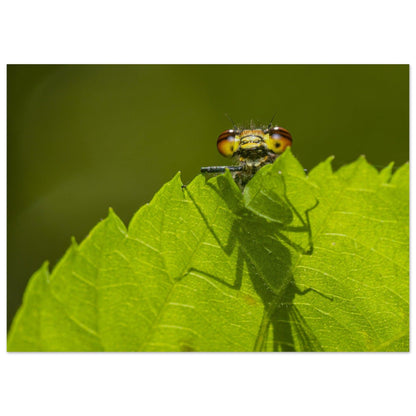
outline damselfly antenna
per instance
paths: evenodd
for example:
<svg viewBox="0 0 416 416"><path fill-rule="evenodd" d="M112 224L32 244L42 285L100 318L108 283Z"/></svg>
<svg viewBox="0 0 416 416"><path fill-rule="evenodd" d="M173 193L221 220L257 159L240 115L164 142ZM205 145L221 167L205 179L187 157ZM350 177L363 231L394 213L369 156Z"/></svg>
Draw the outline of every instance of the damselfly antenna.
<svg viewBox="0 0 416 416"><path fill-rule="evenodd" d="M272 123L277 113L277 110L272 117L272 118L269 123L268 128L269 130L272 125Z"/></svg>
<svg viewBox="0 0 416 416"><path fill-rule="evenodd" d="M225 115L231 122L233 126L233 129L236 130L236 125L232 118L226 113L225 114Z"/></svg>

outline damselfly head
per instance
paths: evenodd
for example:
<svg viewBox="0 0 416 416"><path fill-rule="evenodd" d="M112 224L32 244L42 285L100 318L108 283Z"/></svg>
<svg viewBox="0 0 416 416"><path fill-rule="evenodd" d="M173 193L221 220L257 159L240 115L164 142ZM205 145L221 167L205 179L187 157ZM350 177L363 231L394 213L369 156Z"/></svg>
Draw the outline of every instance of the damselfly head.
<svg viewBox="0 0 416 416"><path fill-rule="evenodd" d="M292 138L290 133L284 128L275 126L264 129L248 129L236 130L232 129L222 132L217 139L217 147L219 152L226 157L232 157L236 155L245 158L257 158L271 153L277 155L282 154L287 147L292 145Z"/></svg>
<svg viewBox="0 0 416 416"><path fill-rule="evenodd" d="M225 172L226 169L233 173L233 178L240 188L242 190L255 173L263 166L273 163L276 158L292 145L292 138L290 133L282 127L274 126L270 122L268 128L256 128L250 124L250 128L240 129L234 125L234 128L225 131L220 134L217 140L217 150L224 156L238 160L238 166L210 166L201 168L201 173L218 173Z"/></svg>

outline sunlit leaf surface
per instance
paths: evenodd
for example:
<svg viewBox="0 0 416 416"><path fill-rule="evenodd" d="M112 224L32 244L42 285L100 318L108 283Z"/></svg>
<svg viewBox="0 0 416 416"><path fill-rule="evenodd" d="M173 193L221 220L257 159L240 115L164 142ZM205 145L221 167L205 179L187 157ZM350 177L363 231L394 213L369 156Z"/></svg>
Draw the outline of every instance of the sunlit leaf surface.
<svg viewBox="0 0 416 416"><path fill-rule="evenodd" d="M307 174L289 151L276 161L258 172L242 194L234 183L229 172L209 180L199 176L184 189L178 174L158 192L152 201L137 212L127 229L114 212L96 226L79 247L75 242L50 274L46 263L31 277L21 307L9 331L8 351L302 351L407 351L409 347L408 165L403 165L392 175L392 165L379 172L361 158L333 173L330 158Z"/></svg>

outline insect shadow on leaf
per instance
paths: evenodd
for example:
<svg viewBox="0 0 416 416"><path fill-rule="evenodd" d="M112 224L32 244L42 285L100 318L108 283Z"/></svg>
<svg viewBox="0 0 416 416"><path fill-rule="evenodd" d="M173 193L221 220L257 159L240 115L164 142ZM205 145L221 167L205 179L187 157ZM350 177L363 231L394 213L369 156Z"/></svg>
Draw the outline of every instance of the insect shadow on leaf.
<svg viewBox="0 0 416 416"><path fill-rule="evenodd" d="M204 275L234 290L240 290L242 285L244 263L245 263L254 288L264 305L263 315L253 347L253 351L263 351L269 349L276 351L292 351L299 349L306 351L322 351L322 347L292 301L296 294L305 295L310 292L314 292L332 301L332 298L311 287L301 290L295 283L292 270L292 256L288 246L303 255L311 255L313 251L313 244L309 216L309 212L316 208L318 201L304 212L305 220L300 214L287 197L285 183L282 175L284 187L284 197L279 200L286 209L286 218L284 222L275 222L267 220L246 208L236 196L235 189L232 188L233 183L223 175L217 177L215 186L211 181L206 184L222 198L234 214L234 220L226 243L221 242L208 218L204 213L190 191L185 186L183 189L195 206L206 226L224 252L230 257L236 246L238 250L235 279L233 283L228 282L223 278L192 267L187 271ZM284 231L307 234L308 242L306 248L284 235ZM273 335L273 339L268 349L268 338L270 331ZM296 217L299 225L291 225ZM266 256L268 261L263 261Z"/></svg>

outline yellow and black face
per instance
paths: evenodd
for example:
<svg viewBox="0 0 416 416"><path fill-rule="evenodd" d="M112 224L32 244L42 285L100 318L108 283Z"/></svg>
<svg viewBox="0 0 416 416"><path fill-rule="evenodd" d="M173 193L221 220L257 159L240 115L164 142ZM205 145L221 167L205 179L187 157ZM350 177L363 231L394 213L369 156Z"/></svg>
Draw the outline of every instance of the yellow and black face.
<svg viewBox="0 0 416 416"><path fill-rule="evenodd" d="M245 159L255 159L266 156L271 154L276 156L282 154L287 147L292 145L292 139L291 135L286 129L279 127L272 127L267 129L255 129L233 130L227 130L220 134L217 140L217 147L219 152L224 156L230 158L237 155Z"/></svg>

